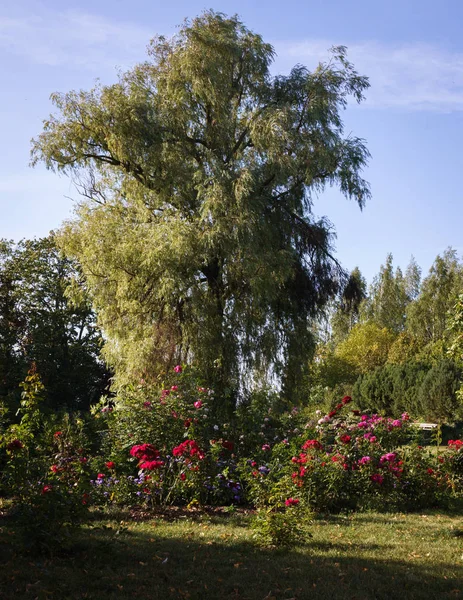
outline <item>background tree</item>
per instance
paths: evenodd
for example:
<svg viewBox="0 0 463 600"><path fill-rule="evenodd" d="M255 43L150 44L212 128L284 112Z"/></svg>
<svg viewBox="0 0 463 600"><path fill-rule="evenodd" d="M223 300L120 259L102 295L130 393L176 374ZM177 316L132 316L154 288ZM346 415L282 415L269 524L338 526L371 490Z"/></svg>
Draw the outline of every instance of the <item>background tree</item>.
<svg viewBox="0 0 463 600"><path fill-rule="evenodd" d="M387 364L359 376L353 387L352 395L356 403L361 409L373 412L379 412L391 416L397 416L406 411L414 418L420 418L424 416L419 397L422 383L430 369L430 365L414 361L409 361L403 364Z"/></svg>
<svg viewBox="0 0 463 600"><path fill-rule="evenodd" d="M409 302L414 301L418 296L420 291L421 285L421 267L417 263L413 255L408 265L405 272L404 282L405 292Z"/></svg>
<svg viewBox="0 0 463 600"><path fill-rule="evenodd" d="M450 346L447 353L452 357L460 368L461 370L463 367L463 293L460 293L456 300L450 315L450 320L448 326L450 341ZM463 384L461 384L459 389L457 392L457 396L463 405Z"/></svg>
<svg viewBox="0 0 463 600"><path fill-rule="evenodd" d="M14 243L6 240L0 240L0 398L3 404L14 405L19 395L19 382L23 379L24 369L18 342L19 332L22 327L22 319L16 299L16 290L15 285L16 275L12 259L14 248Z"/></svg>
<svg viewBox="0 0 463 600"><path fill-rule="evenodd" d="M403 364L415 358L420 352L421 348L416 338L406 331L404 331L397 336L390 348L388 354L387 362L391 364Z"/></svg>
<svg viewBox="0 0 463 600"><path fill-rule="evenodd" d="M19 385L33 363L45 387L45 401L48 408L84 409L97 400L107 386L109 374L99 357L101 346L101 335L96 328L95 316L85 296L85 291L79 284L80 274L72 262L60 255L54 241L54 235L38 240L24 240L15 245L6 241L1 241L0 284L0 399L12 408L18 403L20 395ZM81 291L79 304L71 303L66 294L67 288L73 283Z"/></svg>
<svg viewBox="0 0 463 600"><path fill-rule="evenodd" d="M437 256L430 270L429 274L423 281L420 294L407 308L407 331L417 339L421 347L434 343L440 343L446 339L452 308L457 297L463 288L463 267L458 259L456 251L449 247L442 256ZM445 354L445 343L442 347Z"/></svg>
<svg viewBox="0 0 463 600"><path fill-rule="evenodd" d="M52 97L59 114L50 117L33 146L33 164L42 161L49 167L79 179L86 201L79 207L77 219L63 230L62 246L80 262L107 338L105 353L122 381L152 375L175 361L195 361L219 392L242 389L264 376L278 376L290 397L314 347L309 324L338 289L341 272L330 251L332 231L328 221L313 218L311 196L328 185L338 185L343 193L362 207L370 192L360 173L369 155L362 139L344 135L341 114L350 96L360 102L369 83L352 68L343 47L335 48L330 63L320 65L312 72L298 65L286 76L271 77L269 70L274 54L273 48L239 21L211 11L185 24L173 39L155 38L149 48L150 60L123 74L117 84Z"/></svg>
<svg viewBox="0 0 463 600"><path fill-rule="evenodd" d="M367 320L372 321L382 328L385 327L397 334L405 328L405 320L406 306L411 301L407 293L407 282L398 266L394 273L392 254L388 254L385 265L381 265L379 273L374 279L369 291L368 298L364 305L363 316L363 320ZM414 286L411 280L409 285Z"/></svg>
<svg viewBox="0 0 463 600"><path fill-rule="evenodd" d="M445 422L450 423L463 417L462 404L456 393L460 385L461 379L461 370L454 362L447 359L442 359L429 370L421 385L418 396L418 399L421 405L422 414L428 419L439 422Z"/></svg>
<svg viewBox="0 0 463 600"><path fill-rule="evenodd" d="M336 347L335 354L341 359L351 364L354 371L357 374L365 373L385 364L387 360L389 351L394 341L395 336L391 331L386 328L381 328L377 324L370 322L355 325L347 338Z"/></svg>
<svg viewBox="0 0 463 600"><path fill-rule="evenodd" d="M331 320L332 340L335 345L345 339L355 324L359 322L360 310L361 304L366 298L366 282L357 266L351 273L342 291L341 299L336 304Z"/></svg>

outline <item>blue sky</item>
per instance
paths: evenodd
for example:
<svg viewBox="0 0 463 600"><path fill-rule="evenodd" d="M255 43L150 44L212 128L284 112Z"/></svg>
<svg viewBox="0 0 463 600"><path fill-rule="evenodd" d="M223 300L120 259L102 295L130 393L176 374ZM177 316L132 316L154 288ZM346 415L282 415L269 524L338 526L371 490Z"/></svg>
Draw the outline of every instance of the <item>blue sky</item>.
<svg viewBox="0 0 463 600"><path fill-rule="evenodd" d="M337 257L348 270L358 266L370 282L388 252L393 252L395 264L405 268L412 254L426 273L437 254L452 246L462 253L463 194L460 180L463 169L461 142L463 138L463 3L458 0L417 0L378 2L359 0L254 1L162 2L151 0L111 0L68 2L49 0L38 2L21 0L0 6L0 128L4 140L0 167L0 237L16 239L45 235L71 215L73 200L79 197L69 181L38 168L28 168L30 139L40 132L42 120L51 112L50 92L90 87L97 77L106 84L115 80L118 72L145 58L146 44L154 34L172 35L185 17L198 15L204 8L239 14L247 25L275 46L277 54L273 72L287 72L296 62L312 66L327 57L327 49L333 45L347 45L349 58L361 73L370 77L371 86L365 104L349 107L345 114L346 130L366 139L373 158L364 176L371 182L373 197L363 212L333 189L320 196L315 203L315 213L329 217L337 232Z"/></svg>

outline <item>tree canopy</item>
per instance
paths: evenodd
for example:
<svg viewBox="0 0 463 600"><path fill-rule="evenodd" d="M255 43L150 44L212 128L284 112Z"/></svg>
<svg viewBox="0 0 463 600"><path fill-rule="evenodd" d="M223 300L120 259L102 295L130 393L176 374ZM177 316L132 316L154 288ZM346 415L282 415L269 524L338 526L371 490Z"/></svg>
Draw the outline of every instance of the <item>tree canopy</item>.
<svg viewBox="0 0 463 600"><path fill-rule="evenodd" d="M272 76L269 69L275 54L273 48L238 19L209 11L182 26L174 38L155 37L149 46L149 59L121 75L117 84L51 96L58 112L44 122L44 130L33 143L32 160L74 177L84 198L77 208L77 217L64 228L61 241L66 251L79 260L106 336L106 357L116 368L120 381L153 374L158 367L180 361L195 361L213 384L224 390L238 390L264 376L278 376L290 394L313 348L309 324L336 291L343 274L331 251L333 232L329 221L313 217L313 194L332 184L362 207L369 196L369 187L360 174L370 156L363 140L344 133L341 113L351 96L360 103L369 82L348 63L345 47L333 48L331 60L311 71L297 64L288 75Z"/></svg>
<svg viewBox="0 0 463 600"><path fill-rule="evenodd" d="M97 400L108 385L109 374L99 356L102 341L101 334L96 327L95 317L80 281L80 274L75 264L61 255L55 244L54 235L36 240L24 240L16 244L0 239L0 403L9 407L13 414L19 403L21 383L32 366L36 369L45 387L45 403L48 409L84 409ZM79 303L72 303L66 295L68 287L73 284L80 294Z"/></svg>
<svg viewBox="0 0 463 600"><path fill-rule="evenodd" d="M451 316L453 307L458 295L463 288L463 266L454 249L449 248L441 255L437 256L427 276L423 281L420 293L416 300L407 307L407 328L413 336L417 338L422 345L439 342L447 339Z"/></svg>

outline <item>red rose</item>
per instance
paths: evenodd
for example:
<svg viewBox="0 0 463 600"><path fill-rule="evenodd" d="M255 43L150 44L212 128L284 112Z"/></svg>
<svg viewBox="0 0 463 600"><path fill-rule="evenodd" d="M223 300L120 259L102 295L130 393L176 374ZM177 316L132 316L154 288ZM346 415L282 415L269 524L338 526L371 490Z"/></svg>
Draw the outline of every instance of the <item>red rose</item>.
<svg viewBox="0 0 463 600"><path fill-rule="evenodd" d="M145 443L146 444L137 445L133 446L130 451L130 455L139 459L140 460L153 460L159 457L159 452L153 445Z"/></svg>
<svg viewBox="0 0 463 600"><path fill-rule="evenodd" d="M307 440L302 446L302 449L307 450L305 449L313 448L319 450L323 449L322 448L322 444L317 440L309 439L311 440Z"/></svg>
<svg viewBox="0 0 463 600"><path fill-rule="evenodd" d="M23 448L24 446L22 442L18 439L15 439L6 445L7 450L12 451L19 450Z"/></svg>
<svg viewBox="0 0 463 600"><path fill-rule="evenodd" d="M105 463L105 466L109 469L114 469L115 467L115 463L113 461L109 461Z"/></svg>
<svg viewBox="0 0 463 600"><path fill-rule="evenodd" d="M226 440L222 441L222 447L228 450L233 451L234 447L234 443L231 441L224 441Z"/></svg>
<svg viewBox="0 0 463 600"><path fill-rule="evenodd" d="M152 470L160 468L165 463L161 460L154 460L150 461L145 461L140 463L140 469Z"/></svg>
<svg viewBox="0 0 463 600"><path fill-rule="evenodd" d="M285 505L288 506L294 506L299 504L300 500L298 499L293 498L289 498L285 501Z"/></svg>
<svg viewBox="0 0 463 600"><path fill-rule="evenodd" d="M173 455L177 457L186 456L194 457L198 457L200 460L204 459L205 455L200 449L196 441L194 440L185 440L185 441L177 446L178 447L173 448Z"/></svg>

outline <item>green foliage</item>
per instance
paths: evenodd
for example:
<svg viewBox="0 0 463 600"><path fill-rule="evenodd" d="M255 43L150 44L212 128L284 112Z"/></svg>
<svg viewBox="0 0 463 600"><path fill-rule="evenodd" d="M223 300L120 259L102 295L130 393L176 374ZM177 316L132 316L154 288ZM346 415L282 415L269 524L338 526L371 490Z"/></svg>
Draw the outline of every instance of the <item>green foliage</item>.
<svg viewBox="0 0 463 600"><path fill-rule="evenodd" d="M392 344L388 352L387 363L394 364L402 364L415 360L422 349L419 344L416 338L407 332L401 332L396 338ZM426 356L425 352L424 356Z"/></svg>
<svg viewBox="0 0 463 600"><path fill-rule="evenodd" d="M419 391L418 399L421 405L422 414L428 418L440 422L453 422L463 416L463 407L461 401L457 396L456 392L460 386L462 370L452 361L443 359L431 368L424 379Z"/></svg>
<svg viewBox="0 0 463 600"><path fill-rule="evenodd" d="M463 286L463 266L457 257L456 251L452 249L447 249L442 256L438 256L431 267L429 275L424 279L419 296L408 306L406 323L407 331L418 340L422 348L430 343L446 342L447 338L451 312L456 298Z"/></svg>
<svg viewBox="0 0 463 600"><path fill-rule="evenodd" d="M405 413L399 420L375 415L347 416L342 413L350 399L344 399L335 409L319 420L315 435L311 429L283 449L281 444L276 444L268 454L265 467L257 467L258 463L249 462L241 464L249 495L258 506L267 508L267 515L275 515L283 503L303 506L318 512L367 509L396 510L413 510L436 506L445 507L462 501L460 459L463 449L463 442L456 440L449 442L449 449L439 455L412 442L416 432ZM270 528L274 525L270 519L265 525Z"/></svg>
<svg viewBox="0 0 463 600"><path fill-rule="evenodd" d="M361 409L384 414L391 416L406 411L415 417L423 416L421 403L418 398L422 383L430 368L427 364L416 362L408 362L403 364L395 365L388 364L360 376L353 387L353 398Z"/></svg>
<svg viewBox="0 0 463 600"><path fill-rule="evenodd" d="M448 328L449 330L450 342L450 346L448 350L449 355L453 357L461 367L463 364L463 294L460 294L454 304ZM461 386L457 391L457 395L462 403L463 401L463 382Z"/></svg>
<svg viewBox="0 0 463 600"><path fill-rule="evenodd" d="M459 416L461 412L461 405L455 393L458 388L461 376L461 369L453 362L447 359L440 359L433 362L426 362L411 361L401 364L388 364L360 376L353 387L353 397L361 409L391 415L407 411L414 417L430 421L447 422L454 422Z"/></svg>
<svg viewBox="0 0 463 600"><path fill-rule="evenodd" d="M262 508L258 509L252 523L253 537L261 544L266 547L270 546L283 547L294 547L307 544L312 537L310 530L310 526L313 513L299 505L286 507L288 509Z"/></svg>
<svg viewBox="0 0 463 600"><path fill-rule="evenodd" d="M332 389L341 384L353 384L357 378L357 370L349 359L341 356L334 352L328 346L319 346L315 361L311 366L311 391L318 386Z"/></svg>
<svg viewBox="0 0 463 600"><path fill-rule="evenodd" d="M366 297L366 282L357 266L351 273L342 291L340 301L336 304L334 313L331 318L332 341L336 344L342 341L346 338L353 327L359 321L360 313L360 308Z"/></svg>
<svg viewBox="0 0 463 600"><path fill-rule="evenodd" d="M80 418L67 415L46 415L40 408L43 401L43 386L36 372L30 372L23 384L20 422L7 428L0 438L0 447L3 451L2 459L5 464L0 481L0 487L3 495L13 498L16 512L16 520L21 526L27 545L35 550L52 551L69 541L69 533L86 517L90 485L86 454L90 446L85 431L85 422Z"/></svg>
<svg viewBox="0 0 463 600"><path fill-rule="evenodd" d="M449 324L449 330L452 335L452 342L448 353L460 362L463 362L463 294L459 294L452 308L450 321Z"/></svg>
<svg viewBox="0 0 463 600"><path fill-rule="evenodd" d="M385 265L381 265L380 272L374 279L369 292L368 298L363 307L363 316L364 320L372 321L380 327L388 329L393 332L398 333L404 329L406 307L412 298L407 293L416 294L416 285L419 285L419 273L417 284L414 269L410 266L408 272L410 281L403 277L402 271L398 267L394 274L393 265L393 259L392 254L388 254Z"/></svg>
<svg viewBox="0 0 463 600"><path fill-rule="evenodd" d="M366 373L371 370L386 363L389 351L394 341L395 337L393 332L372 322L368 322L355 325L347 338L336 347L335 353L338 358L351 364L354 373L361 374Z"/></svg>
<svg viewBox="0 0 463 600"><path fill-rule="evenodd" d="M74 263L60 255L55 243L54 235L38 240L24 240L15 245L3 241L0 245L0 402L10 408L10 420L18 407L20 391L19 386L31 365L35 365L44 386L42 408L55 410L66 407L72 409L86 408L99 398L106 386L109 375L99 356L101 336L95 325L95 318L80 279L80 273ZM79 302L73 302L68 298L67 291L72 282L79 293Z"/></svg>
<svg viewBox="0 0 463 600"><path fill-rule="evenodd" d="M238 19L209 11L185 24L172 39L154 38L149 48L149 60L124 73L117 84L52 97L58 113L44 122L44 132L33 142L32 161L79 179L85 199L77 211L77 219L65 227L60 242L67 253L79 260L107 339L105 352L121 383L137 381L145 371L150 378L162 367L194 360L219 395L233 400L238 391L270 376L279 376L288 397L294 395L314 345L308 324L338 289L341 271L331 254L332 227L325 219L317 220L312 213L312 194L332 184L363 207L370 190L360 174L369 156L363 140L344 133L341 113L350 97L360 102L369 83L347 61L345 47L334 48L332 59L311 72L298 64L287 76L271 76L269 69L275 51Z"/></svg>

